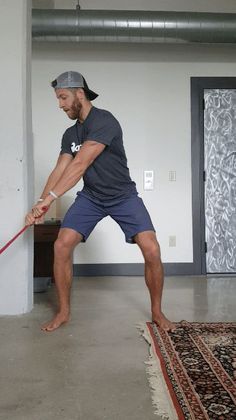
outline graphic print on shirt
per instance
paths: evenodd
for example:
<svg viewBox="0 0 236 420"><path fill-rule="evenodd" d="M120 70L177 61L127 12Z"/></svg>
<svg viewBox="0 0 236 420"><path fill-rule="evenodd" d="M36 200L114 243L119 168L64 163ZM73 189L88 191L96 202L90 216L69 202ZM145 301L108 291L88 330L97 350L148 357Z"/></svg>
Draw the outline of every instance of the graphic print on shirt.
<svg viewBox="0 0 236 420"><path fill-rule="evenodd" d="M77 144L77 146L75 142L72 142L71 145L71 150L73 154L77 153L80 149L82 145L82 142L81 144Z"/></svg>

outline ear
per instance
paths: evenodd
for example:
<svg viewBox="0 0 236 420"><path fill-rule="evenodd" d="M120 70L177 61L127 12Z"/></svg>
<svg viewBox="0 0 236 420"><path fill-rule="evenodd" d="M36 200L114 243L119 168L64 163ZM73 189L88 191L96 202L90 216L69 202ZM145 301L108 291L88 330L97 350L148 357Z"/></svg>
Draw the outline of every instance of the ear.
<svg viewBox="0 0 236 420"><path fill-rule="evenodd" d="M83 89L82 88L78 88L76 91L76 97L80 100L86 99L85 98L85 94Z"/></svg>

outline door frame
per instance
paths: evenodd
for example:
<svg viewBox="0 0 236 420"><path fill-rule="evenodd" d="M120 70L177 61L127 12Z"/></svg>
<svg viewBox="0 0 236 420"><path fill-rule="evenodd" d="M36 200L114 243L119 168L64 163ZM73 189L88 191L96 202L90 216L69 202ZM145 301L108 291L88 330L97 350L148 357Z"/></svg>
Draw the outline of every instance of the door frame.
<svg viewBox="0 0 236 420"><path fill-rule="evenodd" d="M191 77L191 150L192 172L192 204L193 226L193 270L195 275L205 275L206 273L205 231L205 216L204 193L204 89L236 89L236 77Z"/></svg>

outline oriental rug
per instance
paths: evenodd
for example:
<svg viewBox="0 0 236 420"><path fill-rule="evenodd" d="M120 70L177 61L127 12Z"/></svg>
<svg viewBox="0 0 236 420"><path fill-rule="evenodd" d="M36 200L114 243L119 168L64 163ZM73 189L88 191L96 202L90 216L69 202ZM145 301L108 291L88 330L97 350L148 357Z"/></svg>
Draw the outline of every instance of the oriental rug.
<svg viewBox="0 0 236 420"><path fill-rule="evenodd" d="M176 324L177 328L174 332L166 332L160 329L156 324L147 322L143 327L139 326L144 337L150 345L150 357L147 363L147 369L150 386L152 390L152 398L156 413L165 419L174 420L236 420L236 323L190 323L183 321Z"/></svg>

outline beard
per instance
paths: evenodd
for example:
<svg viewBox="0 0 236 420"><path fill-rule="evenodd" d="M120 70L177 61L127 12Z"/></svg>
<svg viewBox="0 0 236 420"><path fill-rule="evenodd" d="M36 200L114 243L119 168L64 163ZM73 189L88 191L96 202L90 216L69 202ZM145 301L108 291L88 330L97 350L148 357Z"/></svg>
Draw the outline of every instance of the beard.
<svg viewBox="0 0 236 420"><path fill-rule="evenodd" d="M68 111L66 111L67 114L70 119L74 120L79 118L79 116L82 106L78 98L75 98L75 99L71 107Z"/></svg>

